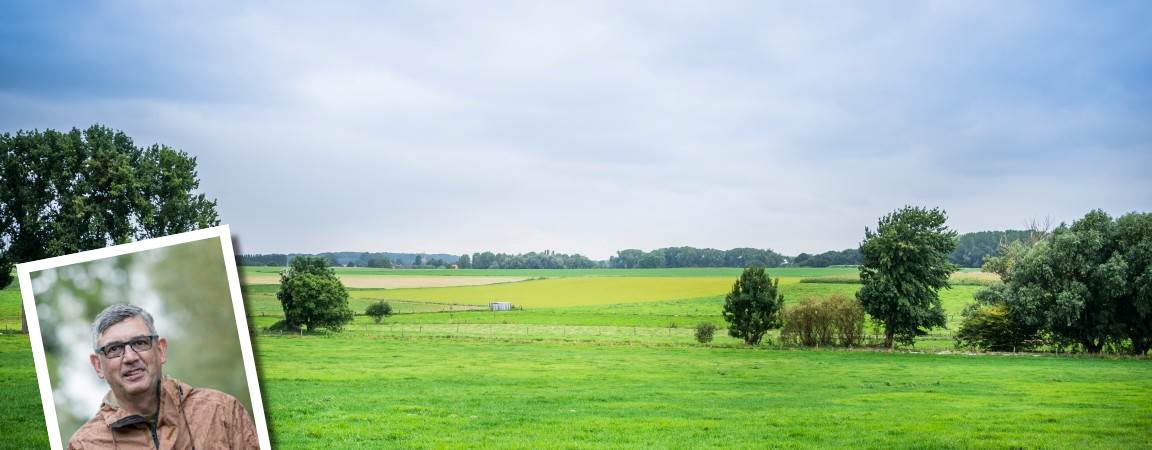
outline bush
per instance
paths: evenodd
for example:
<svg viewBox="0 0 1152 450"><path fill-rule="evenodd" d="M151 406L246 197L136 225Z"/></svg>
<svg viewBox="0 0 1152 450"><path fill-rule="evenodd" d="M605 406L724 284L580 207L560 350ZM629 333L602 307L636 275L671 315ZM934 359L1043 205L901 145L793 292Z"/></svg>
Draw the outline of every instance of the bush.
<svg viewBox="0 0 1152 450"><path fill-rule="evenodd" d="M772 279L767 275L762 267L749 267L744 270L725 299L722 313L729 325L728 330L730 336L741 339L748 345L757 345L769 329L779 328L780 314L784 300L778 289L779 279Z"/></svg>
<svg viewBox="0 0 1152 450"><path fill-rule="evenodd" d="M840 345L848 347L860 345L863 335L866 314L859 302L855 299L843 296L835 295L825 300L825 304L829 311L830 319Z"/></svg>
<svg viewBox="0 0 1152 450"><path fill-rule="evenodd" d="M783 315L784 324L781 334L781 342L810 346L822 345L827 346L839 345L848 347L859 345L863 334L865 319L865 313L858 302L847 297L837 295L821 299L807 299L786 308Z"/></svg>
<svg viewBox="0 0 1152 450"><path fill-rule="evenodd" d="M707 343L712 342L716 328L716 326L709 322L702 322L697 325L695 331L695 338L700 343Z"/></svg>
<svg viewBox="0 0 1152 450"><path fill-rule="evenodd" d="M392 306L384 301L379 301L370 305L369 305L365 312L365 314L372 317L375 323L379 324L385 317L393 314Z"/></svg>
<svg viewBox="0 0 1152 450"><path fill-rule="evenodd" d="M974 304L965 309L963 321L955 337L957 347L964 348L975 348L992 351L1013 351L1030 349L1035 341L1035 333L1029 332L1013 320L1005 304Z"/></svg>

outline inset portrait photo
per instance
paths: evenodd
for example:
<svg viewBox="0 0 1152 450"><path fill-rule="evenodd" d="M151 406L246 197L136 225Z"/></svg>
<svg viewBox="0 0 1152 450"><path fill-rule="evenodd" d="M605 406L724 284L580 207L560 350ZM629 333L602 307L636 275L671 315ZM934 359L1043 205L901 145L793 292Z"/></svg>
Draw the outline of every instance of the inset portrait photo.
<svg viewBox="0 0 1152 450"><path fill-rule="evenodd" d="M152 448L197 449L270 449L270 442L228 225L17 265L51 447L55 449Z"/></svg>

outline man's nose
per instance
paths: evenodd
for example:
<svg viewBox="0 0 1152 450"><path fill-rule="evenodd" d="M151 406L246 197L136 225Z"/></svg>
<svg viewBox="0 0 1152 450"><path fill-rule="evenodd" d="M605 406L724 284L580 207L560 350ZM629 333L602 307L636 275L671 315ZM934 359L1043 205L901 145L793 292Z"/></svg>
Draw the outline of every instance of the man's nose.
<svg viewBox="0 0 1152 450"><path fill-rule="evenodd" d="M124 349L124 353L122 356L123 362L128 362L138 360L142 357L131 345L125 345Z"/></svg>

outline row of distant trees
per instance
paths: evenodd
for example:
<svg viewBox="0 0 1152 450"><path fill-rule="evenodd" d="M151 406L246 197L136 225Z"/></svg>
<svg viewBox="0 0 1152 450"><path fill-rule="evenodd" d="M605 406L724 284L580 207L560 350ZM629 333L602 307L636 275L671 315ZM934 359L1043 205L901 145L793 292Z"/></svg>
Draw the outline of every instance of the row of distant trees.
<svg viewBox="0 0 1152 450"><path fill-rule="evenodd" d="M316 256L328 257L331 266L388 268L399 267L448 267L455 263L459 268L495 269L564 269L607 268L673 268L696 267L745 267L751 264L769 268L785 266L809 267L854 266L862 264L862 256L858 248L814 254L802 253L792 258L784 256L770 249L740 248L724 250L683 246L663 248L647 252L636 249L621 250L607 261L596 261L579 254L564 254L548 250L521 254L496 253L488 251L462 255L456 260L445 256L435 257L417 254L410 256L407 262L384 253L362 253L357 257L351 257L346 253L337 254L325 253ZM1029 231L1009 230L976 232L959 235L954 249L947 256L948 261L960 267L981 267L987 258L998 255L1003 245L1028 239ZM253 266L285 266L294 255L282 254L255 254L239 256L239 264Z"/></svg>
<svg viewBox="0 0 1152 450"><path fill-rule="evenodd" d="M859 249L853 248L840 251L830 251L814 255L803 253L798 255L791 261L789 265L803 267L825 267L841 265L859 265L861 260L861 255Z"/></svg>
<svg viewBox="0 0 1152 450"><path fill-rule="evenodd" d="M962 234L957 237L955 247L947 256L948 261L960 267L982 267L987 258L999 255L1002 246L1013 242L1024 241L1029 238L1031 232L1020 230L1006 230L1004 231L985 231ZM858 248L851 248L839 251L830 251L813 255L806 253L801 253L791 260L789 264L793 266L808 267L826 267L840 265L860 265L862 261L862 256Z"/></svg>
<svg viewBox="0 0 1152 450"><path fill-rule="evenodd" d="M280 266L287 267L293 259L306 256L320 258L326 260L329 266L334 267L394 268L398 267L417 268L439 268L450 267L453 263L448 258L415 254L410 255L402 254L374 253L365 252L361 253L341 252L343 253L324 253L316 255L300 254L250 254L240 255L237 259L239 265L246 266ZM400 256L409 256L406 261Z"/></svg>
<svg viewBox="0 0 1152 450"><path fill-rule="evenodd" d="M514 254L494 253L489 251L474 253L470 255L462 255L457 262L459 268L492 269L585 269L603 267L599 263L579 254L570 255L546 250L542 252L531 252L524 254Z"/></svg>
<svg viewBox="0 0 1152 450"><path fill-rule="evenodd" d="M765 267L779 267L785 263L786 257L770 249L738 248L723 250L708 248L701 249L692 247L669 247L646 252L636 249L619 250L616 256L611 257L607 265L612 268L673 268L696 267L746 267L750 265Z"/></svg>
<svg viewBox="0 0 1152 450"><path fill-rule="evenodd" d="M361 267L384 268L392 268L396 266L392 259L381 254L364 253L357 259L353 261L349 261L342 264L334 257L323 255L317 256L326 260L329 266ZM291 260L300 256L313 256L311 255L269 254L246 254L238 257L238 264L244 266L288 266Z"/></svg>

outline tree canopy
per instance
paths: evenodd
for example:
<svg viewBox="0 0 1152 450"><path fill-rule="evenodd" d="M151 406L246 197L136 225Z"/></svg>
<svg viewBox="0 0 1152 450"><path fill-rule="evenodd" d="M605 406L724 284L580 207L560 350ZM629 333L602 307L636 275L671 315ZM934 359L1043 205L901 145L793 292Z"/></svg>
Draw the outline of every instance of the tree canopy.
<svg viewBox="0 0 1152 450"><path fill-rule="evenodd" d="M1090 352L1100 352L1107 344L1124 345L1126 340L1135 354L1146 354L1152 345L1152 213L1129 213L1115 220L1101 210L1089 212L1070 226L1062 224L1047 237L1030 246L1020 246L990 265L1001 273L1005 286L990 288L989 292L996 293L1007 307L1011 318L1024 326L1045 332L1058 344L1075 344Z"/></svg>
<svg viewBox="0 0 1152 450"><path fill-rule="evenodd" d="M907 206L881 218L875 231L865 228L865 239L861 244L862 264L859 270L862 287L856 294L866 312L885 326L885 347L891 348L895 339L909 344L917 334L924 334L924 328L945 326L946 320L937 290L950 287L948 280L951 273L958 269L948 261L948 255L955 246L956 233L946 228L946 212L937 208L929 209Z"/></svg>
<svg viewBox="0 0 1152 450"><path fill-rule="evenodd" d="M285 316L285 323L289 329L305 329L310 332L320 328L325 328L335 331L341 331L344 325L352 321L354 314L348 305L348 293L325 257L300 256L292 259L289 269L282 273L279 291L276 296L280 300Z"/></svg>
<svg viewBox="0 0 1152 450"><path fill-rule="evenodd" d="M199 187L195 158L164 145L137 147L125 133L96 124L82 131L74 128L70 131L22 131L0 134L0 289L13 282L10 274L14 264L219 225L216 202L196 192Z"/></svg>
<svg viewBox="0 0 1152 450"><path fill-rule="evenodd" d="M748 345L754 345L760 342L767 331L780 326L780 312L783 307L783 296L778 291L779 279L770 280L763 267L756 266L745 269L726 297L723 309L723 316L729 324L729 335L741 339Z"/></svg>

